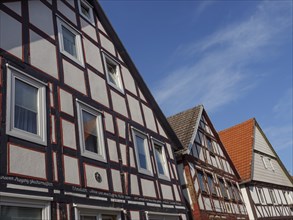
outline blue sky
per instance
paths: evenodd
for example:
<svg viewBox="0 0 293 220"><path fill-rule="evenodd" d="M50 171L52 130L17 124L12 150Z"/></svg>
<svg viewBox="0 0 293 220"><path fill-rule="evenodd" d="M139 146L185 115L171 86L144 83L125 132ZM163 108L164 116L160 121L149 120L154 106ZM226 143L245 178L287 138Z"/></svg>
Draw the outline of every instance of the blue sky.
<svg viewBox="0 0 293 220"><path fill-rule="evenodd" d="M292 43L293 39L292 22L292 1L278 0L268 1L99 1L127 50L166 116L168 116L200 104L204 105L216 129L221 130L255 117L289 172L293 174L292 109Z"/></svg>

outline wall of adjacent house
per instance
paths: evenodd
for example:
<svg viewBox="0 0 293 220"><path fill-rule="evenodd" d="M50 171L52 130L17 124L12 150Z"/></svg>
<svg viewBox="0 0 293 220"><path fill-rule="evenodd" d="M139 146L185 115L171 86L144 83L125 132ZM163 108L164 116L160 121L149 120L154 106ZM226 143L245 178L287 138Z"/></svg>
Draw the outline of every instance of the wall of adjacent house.
<svg viewBox="0 0 293 220"><path fill-rule="evenodd" d="M107 195L123 195L128 197L121 196L119 207L132 199L137 209L175 209L185 213L185 208L173 154L173 144L165 132L161 123L157 117L148 98L142 91L141 84L135 80L134 73L127 66L115 47L111 38L96 15L92 23L83 18L79 13L77 0L73 1L60 0L56 1L43 0L37 1L30 1L0 3L0 54L2 58L1 87L5 88L7 83L3 76L7 70L6 63L33 77L47 84L46 98L47 96L47 146L43 146L13 137L7 136L1 147L6 149L7 164L1 163L1 174L21 178L36 179L53 184L55 192L59 197L61 188L69 194L73 193L83 198L88 197L94 199L98 197L90 192L98 192L98 196ZM103 115L102 120L103 135L106 158L106 162L99 161L84 157L81 153L77 106L77 99L98 110ZM59 20L71 27L79 33L81 41L82 62L78 63L60 52L60 36L57 25ZM132 130L134 128L142 132L147 138L147 149L150 155L150 168L153 175L146 175L139 172ZM107 81L105 64L103 57L105 53L118 64L121 80L122 90L113 87ZM169 179L161 179L157 173L157 168L151 137L162 142L166 159L165 163ZM102 182L98 183L95 176L96 172L100 174ZM0 118L5 119L4 111L6 104L4 103ZM42 188L44 192L53 193L47 189Z"/></svg>
<svg viewBox="0 0 293 220"><path fill-rule="evenodd" d="M279 163L276 156L262 134L261 133L258 127L256 125L255 130L255 137L253 157L252 175L252 179L255 180L264 182L268 183L272 183L280 185L285 186L293 187L293 185Z"/></svg>
<svg viewBox="0 0 293 220"><path fill-rule="evenodd" d="M275 186L267 184L265 185L260 185L256 184L247 188L249 192L252 200L252 204L248 198L248 194L244 192L246 199L249 204L249 215L252 220L252 208L254 209L257 216L257 218L270 217L293 216L292 203L293 205L293 190L285 187L281 188L273 187ZM241 191L247 191L244 187Z"/></svg>

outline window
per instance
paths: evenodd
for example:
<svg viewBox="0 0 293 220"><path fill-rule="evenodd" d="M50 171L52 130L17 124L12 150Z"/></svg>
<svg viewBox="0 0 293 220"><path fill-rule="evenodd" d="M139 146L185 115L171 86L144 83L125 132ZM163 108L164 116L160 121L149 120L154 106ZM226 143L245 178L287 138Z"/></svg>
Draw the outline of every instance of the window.
<svg viewBox="0 0 293 220"><path fill-rule="evenodd" d="M269 193L272 203L275 204L276 202L276 198L274 193L272 189L267 190L269 191Z"/></svg>
<svg viewBox="0 0 293 220"><path fill-rule="evenodd" d="M275 171L274 164L273 166L273 162L270 158L268 159L271 167L273 171Z"/></svg>
<svg viewBox="0 0 293 220"><path fill-rule="evenodd" d="M78 100L77 101L77 110L78 116L79 132L79 136L81 149L81 153L83 156L102 161L106 162L106 157L105 153L103 133L102 118L102 114L97 110Z"/></svg>
<svg viewBox="0 0 293 220"><path fill-rule="evenodd" d="M214 152L211 139L207 137L206 140L207 140L207 144L208 150L212 152L213 154Z"/></svg>
<svg viewBox="0 0 293 220"><path fill-rule="evenodd" d="M234 192L235 198L237 201L241 201L240 193L238 188L235 183L234 185L233 183L232 187Z"/></svg>
<svg viewBox="0 0 293 220"><path fill-rule="evenodd" d="M268 167L265 160L265 157L261 156L261 158L263 162L265 168L267 169Z"/></svg>
<svg viewBox="0 0 293 220"><path fill-rule="evenodd" d="M19 199L7 197L1 197L0 200L0 219L7 220L11 219L32 220L45 220L50 219L50 207L49 202L43 201L39 201L23 199Z"/></svg>
<svg viewBox="0 0 293 220"><path fill-rule="evenodd" d="M265 203L264 196L262 190L263 189L258 188L258 190L260 201L261 203Z"/></svg>
<svg viewBox="0 0 293 220"><path fill-rule="evenodd" d="M118 208L103 207L97 206L89 206L80 204L76 204L75 209L75 219L84 220L122 220L121 213L122 210Z"/></svg>
<svg viewBox="0 0 293 220"><path fill-rule="evenodd" d="M38 80L33 78L26 74L14 68L9 66L7 70L7 107L6 130L7 134L20 138L43 145L47 145L46 113L46 84Z"/></svg>
<svg viewBox="0 0 293 220"><path fill-rule="evenodd" d="M84 65L83 60L82 50L81 43L81 34L75 29L71 26L64 22L59 18L57 18L58 28L58 34L60 46L60 51L65 55L70 58L74 61L83 66Z"/></svg>
<svg viewBox="0 0 293 220"><path fill-rule="evenodd" d="M149 153L148 140L146 135L138 131L133 129L133 137L135 150L136 156L139 172L149 175L153 175L152 169L151 166L150 157Z"/></svg>
<svg viewBox="0 0 293 220"><path fill-rule="evenodd" d="M208 174L207 176L209 188L210 189L210 193L216 195L216 190L214 184L213 178L212 175Z"/></svg>
<svg viewBox="0 0 293 220"><path fill-rule="evenodd" d="M91 5L85 0L80 0L78 1L79 5L79 11L82 16L91 23L93 24L94 22L93 13L93 9Z"/></svg>
<svg viewBox="0 0 293 220"><path fill-rule="evenodd" d="M104 62L106 70L106 74L107 80L109 84L110 85L118 90L123 93L124 92L123 89L120 72L118 63L116 62L111 58L108 55L104 54L103 53Z"/></svg>
<svg viewBox="0 0 293 220"><path fill-rule="evenodd" d="M198 171L197 175L199 183L200 188L202 192L207 192L206 186L204 182L204 176L203 172L199 171Z"/></svg>
<svg viewBox="0 0 293 220"><path fill-rule="evenodd" d="M161 143L155 140L153 140L153 146L155 158L156 163L157 167L158 176L161 178L169 180L168 169L166 157L164 145Z"/></svg>
<svg viewBox="0 0 293 220"><path fill-rule="evenodd" d="M222 195L224 198L228 198L227 190L226 189L223 179L220 179L219 177L219 182Z"/></svg>
<svg viewBox="0 0 293 220"><path fill-rule="evenodd" d="M234 200L235 198L233 192L232 187L230 182L226 181L228 190L229 191L230 199Z"/></svg>

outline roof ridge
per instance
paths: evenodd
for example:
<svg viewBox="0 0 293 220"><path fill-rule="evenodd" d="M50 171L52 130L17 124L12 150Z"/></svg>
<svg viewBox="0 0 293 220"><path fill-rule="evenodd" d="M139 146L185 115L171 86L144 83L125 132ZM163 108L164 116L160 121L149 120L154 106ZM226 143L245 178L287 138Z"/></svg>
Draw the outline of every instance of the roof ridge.
<svg viewBox="0 0 293 220"><path fill-rule="evenodd" d="M220 131L218 131L218 133L222 133L229 130L234 129L237 127L250 122L251 121L257 122L256 121L255 117L254 117L252 118L251 118L243 122L241 122L237 124L230 127L224 129Z"/></svg>

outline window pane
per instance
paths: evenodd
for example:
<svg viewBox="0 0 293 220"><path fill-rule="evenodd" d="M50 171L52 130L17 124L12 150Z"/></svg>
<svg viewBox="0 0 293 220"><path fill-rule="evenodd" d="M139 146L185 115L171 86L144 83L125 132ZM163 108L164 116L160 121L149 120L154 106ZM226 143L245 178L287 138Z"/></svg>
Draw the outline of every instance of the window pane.
<svg viewBox="0 0 293 220"><path fill-rule="evenodd" d="M37 124L38 106L37 101L38 103L38 90L37 88L32 86L17 79L15 79L15 99L14 120L14 127L31 133L37 134Z"/></svg>
<svg viewBox="0 0 293 220"><path fill-rule="evenodd" d="M30 220L42 220L42 209L40 208L21 207L12 206L8 206L2 205L0 209L0 219L7 220Z"/></svg>
<svg viewBox="0 0 293 220"><path fill-rule="evenodd" d="M90 19L90 8L83 3L81 1L81 11L83 15Z"/></svg>
<svg viewBox="0 0 293 220"><path fill-rule="evenodd" d="M77 58L76 47L76 43L75 41L76 35L63 26L62 27L62 32L63 38L64 50L73 56Z"/></svg>
<svg viewBox="0 0 293 220"><path fill-rule="evenodd" d="M98 142L97 131L96 120L97 120L96 116L93 115L85 111L82 111L83 124L84 132L85 149L87 150L95 153L99 153L98 150Z"/></svg>
<svg viewBox="0 0 293 220"><path fill-rule="evenodd" d="M147 163L146 158L145 145L144 143L145 139L140 137L136 135L136 142L138 151L139 159L140 167L144 169L147 169Z"/></svg>
<svg viewBox="0 0 293 220"><path fill-rule="evenodd" d="M212 143L210 138L207 138L207 146L209 150L209 151L214 152L213 150Z"/></svg>
<svg viewBox="0 0 293 220"><path fill-rule="evenodd" d="M109 79L110 82L118 86L117 71L117 67L116 65L111 63L108 60L107 64L107 68Z"/></svg>
<svg viewBox="0 0 293 220"><path fill-rule="evenodd" d="M204 173L198 172L198 176L197 174L199 183L200 186L200 189L204 192L206 192L206 188L204 183L203 174Z"/></svg>
<svg viewBox="0 0 293 220"><path fill-rule="evenodd" d="M80 220L96 220L96 216L80 216Z"/></svg>
<svg viewBox="0 0 293 220"><path fill-rule="evenodd" d="M212 194L216 194L215 187L214 186L213 177L209 175L207 175L208 179L208 183L210 190L210 191Z"/></svg>
<svg viewBox="0 0 293 220"><path fill-rule="evenodd" d="M160 174L164 175L165 173L164 167L165 165L163 159L162 151L162 147L158 145L155 144L155 154L157 165L158 170L159 174Z"/></svg>
<svg viewBox="0 0 293 220"><path fill-rule="evenodd" d="M104 215L103 213L102 218L102 220L116 220L116 216L114 215Z"/></svg>
<svg viewBox="0 0 293 220"><path fill-rule="evenodd" d="M223 197L227 198L228 197L227 193L224 183L225 182L221 179L219 179L220 187L222 194Z"/></svg>

